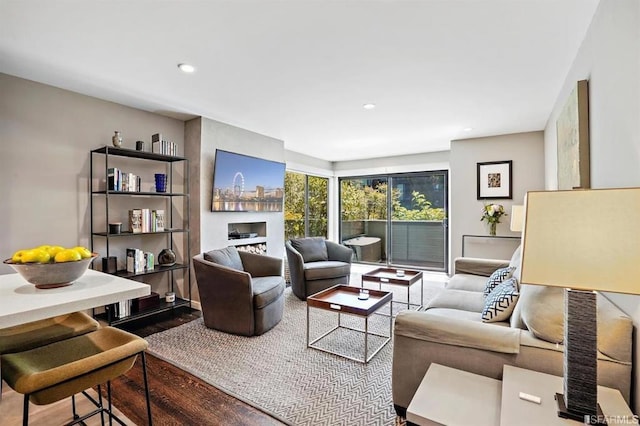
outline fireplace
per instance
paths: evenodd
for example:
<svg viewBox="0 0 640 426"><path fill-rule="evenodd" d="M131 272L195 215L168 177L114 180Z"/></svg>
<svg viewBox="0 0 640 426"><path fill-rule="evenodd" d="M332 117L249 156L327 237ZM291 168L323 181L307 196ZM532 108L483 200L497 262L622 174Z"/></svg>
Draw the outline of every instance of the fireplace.
<svg viewBox="0 0 640 426"><path fill-rule="evenodd" d="M243 251L256 254L260 254L263 255L267 253L267 246L266 242L262 242L264 243L260 243L241 245L237 245L236 248L239 251Z"/></svg>

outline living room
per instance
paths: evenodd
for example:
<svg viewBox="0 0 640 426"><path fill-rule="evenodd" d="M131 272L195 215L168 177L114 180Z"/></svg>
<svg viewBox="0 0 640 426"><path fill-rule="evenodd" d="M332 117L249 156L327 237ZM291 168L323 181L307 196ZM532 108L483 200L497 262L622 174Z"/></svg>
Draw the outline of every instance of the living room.
<svg viewBox="0 0 640 426"><path fill-rule="evenodd" d="M267 136L239 125L226 124L234 120L186 114L180 118L163 113L162 99L158 99L155 110L137 107L135 92L130 94L130 103L94 96L95 89L101 82L86 73L80 82L87 90L67 90L37 79L32 71L19 69L20 57L12 50L3 50L11 41L11 34L2 31L3 51L0 73L0 138L4 152L0 159L2 203L0 217L5 225L0 232L3 259L9 258L15 249L53 242L65 246L90 245L90 150L110 144L114 130L123 131L123 147L134 149L136 140L151 142L151 135L158 133L177 144L179 153L190 159L190 251L192 255L228 245L228 223L239 222L236 213L212 213L210 207L215 150L220 149L286 163L287 169L330 178L329 239L338 240L337 179L341 176L446 169L450 178L449 260L462 255L462 235L487 233L486 226L478 219L482 202L476 198L476 163L504 160L513 160L513 199L500 201L509 212L511 205L522 204L526 191L558 188L556 121L571 91L579 80L589 80L590 162L592 188L640 187L640 120L640 7L635 0L601 0L595 8L592 20L568 64L565 74L555 81L555 94L545 106L548 116L536 127L522 128L514 125L514 132L465 137L464 132L450 140L451 144L436 151L418 151L391 156L332 161L288 149L287 139ZM245 213L241 222L268 222L268 255L285 258L283 213ZM631 295L607 294L609 298L632 317L636 328L640 319L640 299ZM498 235L518 236L504 223L498 226ZM640 393L633 391L631 405L635 413L640 406ZM192 279L195 307L199 301L195 283ZM13 272L8 266L0 265L0 274ZM638 352L634 350L634 366L639 362ZM636 368L633 381L640 379ZM14 7L4 3L1 9Z"/></svg>

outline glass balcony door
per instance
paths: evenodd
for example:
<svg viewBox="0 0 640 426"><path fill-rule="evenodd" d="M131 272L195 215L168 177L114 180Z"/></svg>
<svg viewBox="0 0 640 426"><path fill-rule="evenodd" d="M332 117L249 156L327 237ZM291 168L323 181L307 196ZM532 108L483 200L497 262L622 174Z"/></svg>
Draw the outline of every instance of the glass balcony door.
<svg viewBox="0 0 640 426"><path fill-rule="evenodd" d="M383 264L389 266L411 267L446 272L448 245L447 236L448 176L446 171L395 174L344 178L340 179L340 194L341 216L340 233L342 243L353 249L355 262Z"/></svg>

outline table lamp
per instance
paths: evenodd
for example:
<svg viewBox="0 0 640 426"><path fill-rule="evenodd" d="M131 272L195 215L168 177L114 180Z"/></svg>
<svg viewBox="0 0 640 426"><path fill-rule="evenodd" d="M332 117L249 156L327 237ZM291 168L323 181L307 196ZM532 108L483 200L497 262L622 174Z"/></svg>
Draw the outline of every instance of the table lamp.
<svg viewBox="0 0 640 426"><path fill-rule="evenodd" d="M524 224L524 205L512 205L511 213L510 230L514 232L522 232Z"/></svg>
<svg viewBox="0 0 640 426"><path fill-rule="evenodd" d="M637 281L640 271L640 188L528 192L525 201L525 215L522 251L521 282L527 284L560 287L565 288L564 305L564 369L563 394L556 394L559 416L577 420L604 421L597 403L597 316L596 291L636 294L640 294L640 287Z"/></svg>

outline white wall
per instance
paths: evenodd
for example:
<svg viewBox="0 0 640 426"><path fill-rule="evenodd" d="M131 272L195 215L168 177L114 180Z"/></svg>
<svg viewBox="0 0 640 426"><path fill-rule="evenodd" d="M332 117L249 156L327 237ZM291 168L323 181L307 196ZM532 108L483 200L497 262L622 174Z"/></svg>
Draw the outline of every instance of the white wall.
<svg viewBox="0 0 640 426"><path fill-rule="evenodd" d="M559 112L576 81L583 79L589 79L591 182L592 188L624 187L640 187L640 2L636 0L602 0L595 14L586 36L559 94L545 129L545 188L557 190L557 147L555 125ZM611 300L632 316L636 328L634 346L634 383L632 397L636 412L640 406L640 393L637 388L640 381L640 350L638 328L640 324L640 296L609 294ZM610 211L603 211L604 216L615 221L615 207Z"/></svg>
<svg viewBox="0 0 640 426"><path fill-rule="evenodd" d="M136 139L150 143L152 134L159 132L179 145L179 154L182 154L184 124L180 121L0 73L0 224L0 258L7 259L15 250L46 244L58 244L63 246L90 245L90 212L89 197L90 150L111 144L111 137L115 130L120 130L124 138L123 147L134 149ZM14 272L9 267L0 264L0 273Z"/></svg>
<svg viewBox="0 0 640 426"><path fill-rule="evenodd" d="M489 202L502 204L509 215L513 204L522 205L526 191L544 189L544 171L543 132L529 132L514 134L452 141L450 156L451 175L450 179L451 203L450 232L451 239L450 243L451 261L462 254L462 235L488 235L487 223L480 221L484 204ZM512 191L513 199L477 201L477 163L512 160ZM506 216L497 227L497 235L520 236L520 233L514 233L509 230L510 216Z"/></svg>

